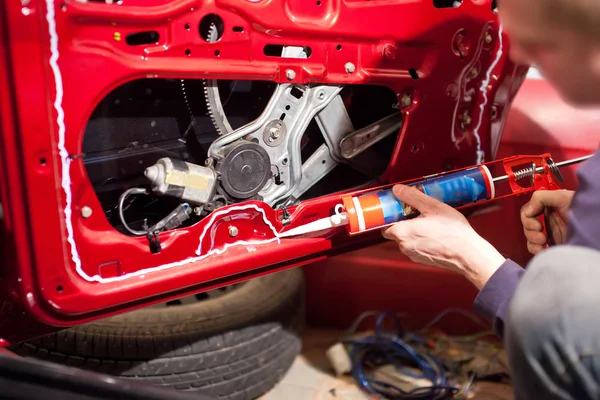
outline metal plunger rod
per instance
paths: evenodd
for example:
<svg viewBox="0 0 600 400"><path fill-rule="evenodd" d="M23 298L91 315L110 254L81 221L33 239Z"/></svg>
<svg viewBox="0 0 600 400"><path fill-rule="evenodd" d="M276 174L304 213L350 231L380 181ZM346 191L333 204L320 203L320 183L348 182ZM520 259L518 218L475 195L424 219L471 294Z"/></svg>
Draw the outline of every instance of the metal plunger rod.
<svg viewBox="0 0 600 400"><path fill-rule="evenodd" d="M559 168L579 163L584 161L592 157L594 155L592 154L581 157L563 161L561 162L555 163L555 167ZM496 177L491 180L495 183L500 182L507 180L509 178L507 174L502 176ZM534 173L543 172L544 168L543 166L541 167L537 167Z"/></svg>

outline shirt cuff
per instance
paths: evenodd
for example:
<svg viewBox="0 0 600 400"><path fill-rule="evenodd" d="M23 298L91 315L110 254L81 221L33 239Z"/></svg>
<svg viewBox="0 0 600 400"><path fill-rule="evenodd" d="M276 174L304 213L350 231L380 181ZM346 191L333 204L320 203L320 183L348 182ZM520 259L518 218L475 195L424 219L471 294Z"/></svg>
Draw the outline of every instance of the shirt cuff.
<svg viewBox="0 0 600 400"><path fill-rule="evenodd" d="M505 315L508 304L513 295L519 280L525 270L512 260L507 259L491 277L476 297L474 304L474 308L475 312L491 322L495 323L497 319L504 320Z"/></svg>

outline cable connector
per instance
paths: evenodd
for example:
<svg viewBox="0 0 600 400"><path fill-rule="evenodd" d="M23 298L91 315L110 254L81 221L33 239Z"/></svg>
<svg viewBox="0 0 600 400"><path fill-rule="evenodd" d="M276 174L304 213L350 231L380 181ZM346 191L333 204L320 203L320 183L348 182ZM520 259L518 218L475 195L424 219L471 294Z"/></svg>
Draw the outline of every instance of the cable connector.
<svg viewBox="0 0 600 400"><path fill-rule="evenodd" d="M348 353L344 345L338 342L326 350L326 355L329 361L337 376L339 376L350 373L352 369L352 362Z"/></svg>

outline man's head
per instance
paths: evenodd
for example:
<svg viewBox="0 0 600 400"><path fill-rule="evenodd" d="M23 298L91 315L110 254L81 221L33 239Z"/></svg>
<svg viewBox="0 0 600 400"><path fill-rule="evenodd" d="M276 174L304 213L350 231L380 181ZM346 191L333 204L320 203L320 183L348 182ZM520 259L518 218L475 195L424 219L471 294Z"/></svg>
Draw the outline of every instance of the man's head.
<svg viewBox="0 0 600 400"><path fill-rule="evenodd" d="M533 65L538 68L541 74L559 91L566 101L579 105L600 105L600 0L498 0L500 17L504 28L511 40L511 57L515 62Z"/></svg>

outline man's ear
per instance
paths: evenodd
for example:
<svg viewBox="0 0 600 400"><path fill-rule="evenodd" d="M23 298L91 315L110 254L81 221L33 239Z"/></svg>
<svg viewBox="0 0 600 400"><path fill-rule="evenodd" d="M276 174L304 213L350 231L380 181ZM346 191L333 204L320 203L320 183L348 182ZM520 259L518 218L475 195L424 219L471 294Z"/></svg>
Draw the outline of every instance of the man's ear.
<svg viewBox="0 0 600 400"><path fill-rule="evenodd" d="M594 46L591 51L592 52L591 57L591 61L592 71L595 75L596 79L600 80L600 46Z"/></svg>

